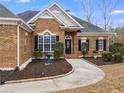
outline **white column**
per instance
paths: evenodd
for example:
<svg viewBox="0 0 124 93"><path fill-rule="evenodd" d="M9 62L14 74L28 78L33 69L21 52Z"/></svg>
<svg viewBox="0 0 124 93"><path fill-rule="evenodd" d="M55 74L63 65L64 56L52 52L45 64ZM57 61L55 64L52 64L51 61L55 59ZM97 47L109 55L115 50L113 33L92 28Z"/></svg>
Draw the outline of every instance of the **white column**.
<svg viewBox="0 0 124 93"><path fill-rule="evenodd" d="M17 27L17 65L19 68L20 64L20 35L19 28L19 24Z"/></svg>

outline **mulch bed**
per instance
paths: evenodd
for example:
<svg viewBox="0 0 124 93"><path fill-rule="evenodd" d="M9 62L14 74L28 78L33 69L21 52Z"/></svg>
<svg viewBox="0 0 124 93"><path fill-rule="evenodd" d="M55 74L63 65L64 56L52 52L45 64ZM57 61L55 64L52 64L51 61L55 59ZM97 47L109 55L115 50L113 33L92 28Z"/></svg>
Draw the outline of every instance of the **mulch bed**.
<svg viewBox="0 0 124 93"><path fill-rule="evenodd" d="M103 58L99 57L100 58L95 59L92 57L83 57L84 59L89 61L99 66L106 65L116 64L114 62L114 61L105 62L104 63Z"/></svg>
<svg viewBox="0 0 124 93"><path fill-rule="evenodd" d="M7 81L16 80L21 80L25 79L38 78L53 76L64 74L65 74L71 71L72 70L72 66L64 59L59 59L58 61L52 60L52 64L48 65L45 65L46 61L46 59L40 59L42 60L38 59L40 60L33 60L24 70L15 72L11 75L9 77L7 80ZM6 79L4 78L6 77L13 71L0 71L0 76L2 79Z"/></svg>

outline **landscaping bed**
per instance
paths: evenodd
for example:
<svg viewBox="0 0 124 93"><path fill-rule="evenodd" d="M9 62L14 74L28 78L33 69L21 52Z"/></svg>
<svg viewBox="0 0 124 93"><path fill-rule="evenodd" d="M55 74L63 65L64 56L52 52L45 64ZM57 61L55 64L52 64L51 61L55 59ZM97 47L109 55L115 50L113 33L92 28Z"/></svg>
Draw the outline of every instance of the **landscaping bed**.
<svg viewBox="0 0 124 93"><path fill-rule="evenodd" d="M116 64L114 63L116 62L112 61L105 62L102 57L97 57L99 58L95 59L92 57L83 57L83 59L88 60L88 61L93 63L99 66L106 65Z"/></svg>
<svg viewBox="0 0 124 93"><path fill-rule="evenodd" d="M71 71L72 69L71 63L70 65L65 59L59 59L58 61L54 60L52 60L52 64L48 65L45 65L45 64L47 60L45 59L40 59L38 60L33 60L24 70L15 72L11 75L9 77L7 80L7 81L16 80L30 79L34 78L38 78L47 77L59 75L65 74ZM2 79L6 79L4 78L6 77L13 71L0 71L0 76Z"/></svg>

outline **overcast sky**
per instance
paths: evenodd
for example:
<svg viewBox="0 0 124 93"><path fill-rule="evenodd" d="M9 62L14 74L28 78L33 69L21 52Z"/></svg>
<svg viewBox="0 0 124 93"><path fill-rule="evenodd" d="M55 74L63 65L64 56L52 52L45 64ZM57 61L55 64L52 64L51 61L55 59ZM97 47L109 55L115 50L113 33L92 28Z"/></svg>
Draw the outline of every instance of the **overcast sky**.
<svg viewBox="0 0 124 93"><path fill-rule="evenodd" d="M81 5L81 0L0 0L0 3L4 4L4 5L16 14L27 10L41 10L46 7L47 7L53 3L56 2L60 4L64 9L67 9L71 11L71 15L72 14L83 19L83 15L84 11L83 13ZM124 25L124 0L118 0L118 2L116 4L116 9L115 7L111 13L112 17L112 25L113 27L118 26ZM101 21L100 16L99 7L97 7L97 4L95 7L94 19L96 20L93 20L93 22L99 24L97 25L101 25L99 21L100 19ZM93 0L94 2L95 5L97 2L100 2L100 0ZM114 1L116 0L112 0Z"/></svg>

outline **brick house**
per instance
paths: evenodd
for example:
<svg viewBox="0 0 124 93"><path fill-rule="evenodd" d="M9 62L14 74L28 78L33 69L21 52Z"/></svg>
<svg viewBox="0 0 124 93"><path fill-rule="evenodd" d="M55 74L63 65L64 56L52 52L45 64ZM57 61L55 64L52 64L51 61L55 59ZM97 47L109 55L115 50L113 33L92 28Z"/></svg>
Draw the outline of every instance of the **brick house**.
<svg viewBox="0 0 124 93"><path fill-rule="evenodd" d="M10 70L15 68L13 67L19 66L20 68L24 68L32 59L32 54L35 48L36 49L41 49L43 53L44 52L49 52L53 53L55 46L56 42L59 41L64 43L64 55L62 56L67 56L80 55L81 53L81 42L88 42L88 46L89 56L92 56L94 50L101 51L107 51L109 48L109 33L104 31L104 30L99 27L84 21L79 18L76 17L71 15L57 4L54 4L40 11L28 11L21 13L17 15L14 14L1 4L0 5L0 69L5 70Z"/></svg>

